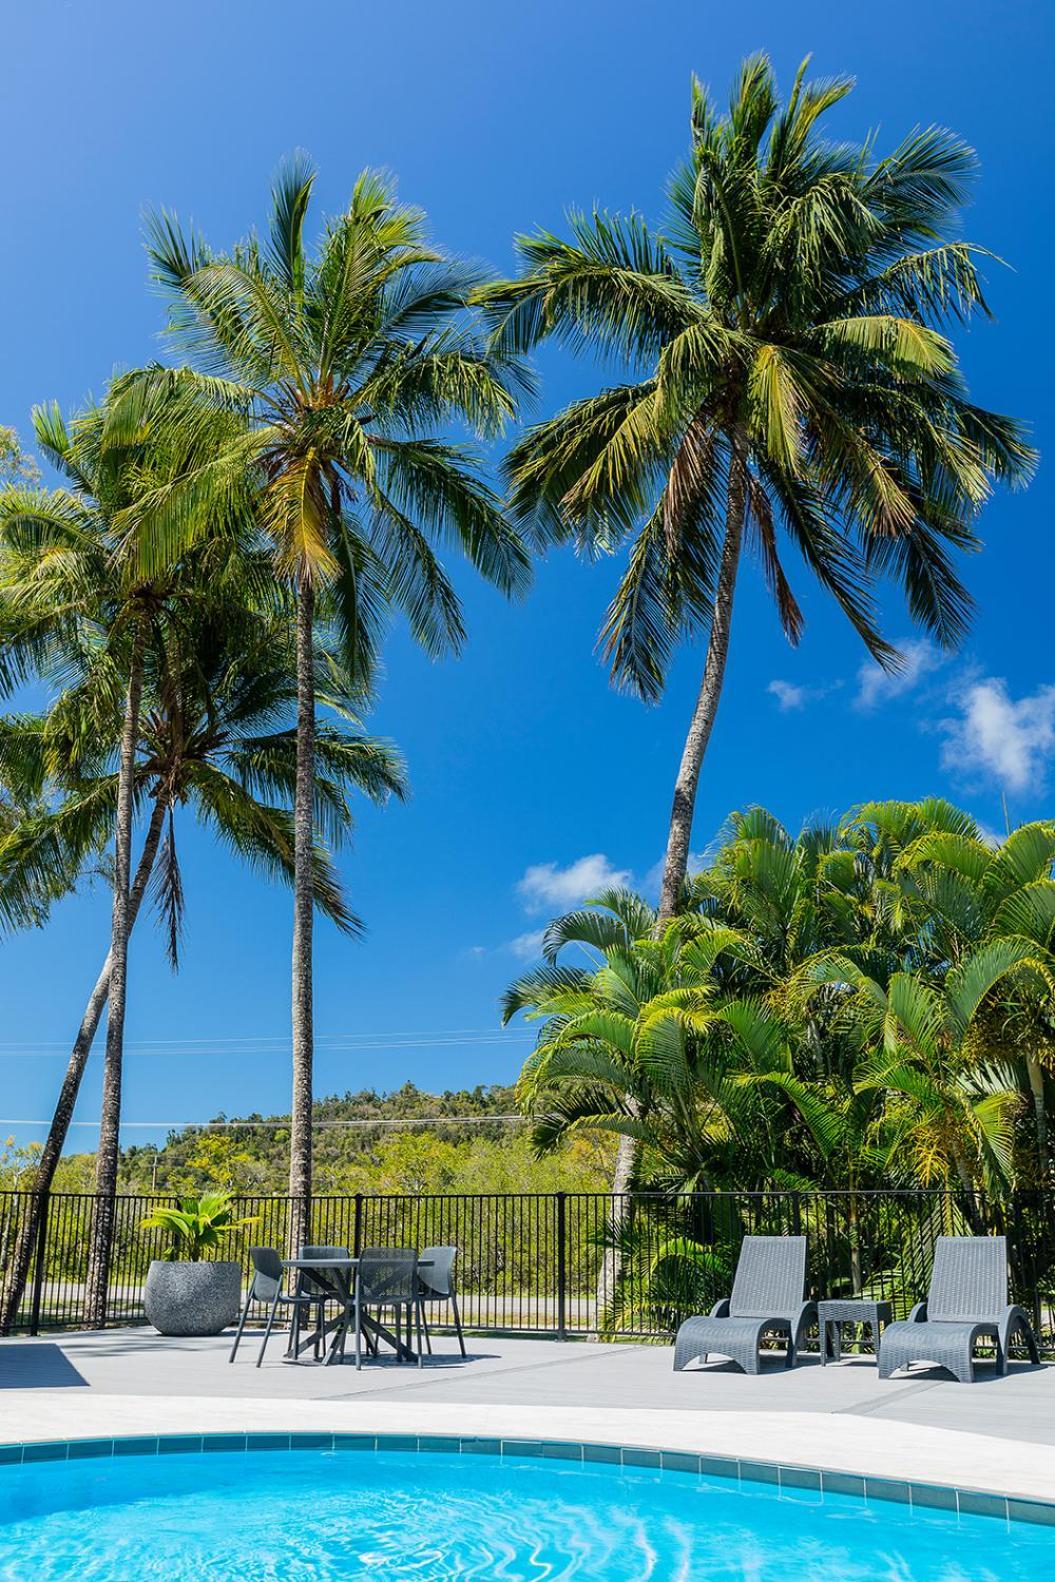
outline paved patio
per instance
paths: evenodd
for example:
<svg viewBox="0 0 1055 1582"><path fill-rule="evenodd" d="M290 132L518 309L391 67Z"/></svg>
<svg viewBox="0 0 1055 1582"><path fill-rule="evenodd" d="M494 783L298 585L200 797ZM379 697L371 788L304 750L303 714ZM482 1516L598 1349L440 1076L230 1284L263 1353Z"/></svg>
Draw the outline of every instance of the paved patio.
<svg viewBox="0 0 1055 1582"><path fill-rule="evenodd" d="M872 1360L858 1357L823 1369L815 1356L786 1372L777 1357L755 1378L724 1365L675 1376L670 1347L468 1337L469 1357L463 1361L452 1338L442 1336L422 1369L388 1360L363 1366L284 1362L278 1335L261 1370L255 1367L259 1338L248 1334L233 1366L226 1361L231 1338L176 1340L140 1328L0 1341L0 1442L99 1435L263 1429L485 1434L503 1437L590 1439L689 1450L941 1482L1055 1499L1055 1366L1014 1365L1003 1380L983 1363L975 1385L961 1385L934 1369L892 1381L879 1381Z"/></svg>

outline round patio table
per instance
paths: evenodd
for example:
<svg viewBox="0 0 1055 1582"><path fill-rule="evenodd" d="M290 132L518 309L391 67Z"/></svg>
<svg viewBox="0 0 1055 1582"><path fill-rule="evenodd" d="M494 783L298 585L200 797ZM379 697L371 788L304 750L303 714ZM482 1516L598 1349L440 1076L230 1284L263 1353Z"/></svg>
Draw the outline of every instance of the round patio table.
<svg viewBox="0 0 1055 1582"><path fill-rule="evenodd" d="M324 1360L324 1366L343 1357L347 1336L355 1317L355 1292L360 1260L354 1257L341 1258L301 1257L281 1260L285 1269L297 1271L298 1292L303 1289L305 1277L328 1298L338 1303L340 1310L334 1318L325 1321L323 1305L320 1301L321 1324L304 1337L300 1334L300 1306L295 1308L286 1360L295 1361L309 1348L314 1349L329 1336L333 1336ZM383 1341L392 1347L400 1361L417 1362L417 1354L401 1338L363 1310L360 1314L360 1331L370 1350L376 1351L377 1341ZM419 1260L417 1267L422 1270L432 1267L432 1260Z"/></svg>

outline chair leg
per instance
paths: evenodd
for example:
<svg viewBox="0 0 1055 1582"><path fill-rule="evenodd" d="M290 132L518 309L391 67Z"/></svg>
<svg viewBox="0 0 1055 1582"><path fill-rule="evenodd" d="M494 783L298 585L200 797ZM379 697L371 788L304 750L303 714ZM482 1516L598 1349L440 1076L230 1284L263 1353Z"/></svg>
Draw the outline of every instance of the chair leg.
<svg viewBox="0 0 1055 1582"><path fill-rule="evenodd" d="M419 1306L421 1322L428 1354L432 1355L431 1337L423 1302Z"/></svg>
<svg viewBox="0 0 1055 1582"><path fill-rule="evenodd" d="M249 1308L253 1299L252 1286L251 1286L241 1313L233 1345L228 1360L230 1364L234 1361L247 1319Z"/></svg>
<svg viewBox="0 0 1055 1582"><path fill-rule="evenodd" d="M415 1303L417 1351L417 1365L420 1369L423 1365L422 1326L422 1303L419 1301ZM408 1310L408 1337L409 1335L409 1308Z"/></svg>
<svg viewBox="0 0 1055 1582"><path fill-rule="evenodd" d="M362 1355L361 1300L358 1276L356 1276L354 1299L355 1343L355 1360L356 1370L360 1372L362 1365Z"/></svg>
<svg viewBox="0 0 1055 1582"><path fill-rule="evenodd" d="M278 1305L279 1296L277 1292L272 1302L262 1343L256 1366L261 1367L268 1341L270 1337ZM295 1313L299 1310L295 1309Z"/></svg>
<svg viewBox="0 0 1055 1582"><path fill-rule="evenodd" d="M461 1354L464 1359L467 1355L466 1348L463 1334L457 1298L453 1290L451 1292L451 1303Z"/></svg>

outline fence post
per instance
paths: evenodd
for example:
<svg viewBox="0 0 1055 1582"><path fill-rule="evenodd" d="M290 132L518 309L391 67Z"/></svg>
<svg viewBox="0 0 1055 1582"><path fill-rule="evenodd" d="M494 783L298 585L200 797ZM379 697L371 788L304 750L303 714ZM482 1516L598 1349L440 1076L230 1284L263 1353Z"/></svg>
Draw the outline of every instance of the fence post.
<svg viewBox="0 0 1055 1582"><path fill-rule="evenodd" d="M362 1248L362 1221L363 1195L360 1191L355 1194L353 1229L353 1255L356 1259L360 1256Z"/></svg>
<svg viewBox="0 0 1055 1582"><path fill-rule="evenodd" d="M557 1228L557 1339L564 1342L567 1338L566 1313L567 1278L566 1233L566 1200L567 1194L563 1191L557 1191L556 1196Z"/></svg>
<svg viewBox="0 0 1055 1582"><path fill-rule="evenodd" d="M46 1270L46 1252L50 1194L45 1191L40 1198L37 1228L33 1285L31 1299L30 1334L34 1336L39 1335L40 1315L44 1277Z"/></svg>

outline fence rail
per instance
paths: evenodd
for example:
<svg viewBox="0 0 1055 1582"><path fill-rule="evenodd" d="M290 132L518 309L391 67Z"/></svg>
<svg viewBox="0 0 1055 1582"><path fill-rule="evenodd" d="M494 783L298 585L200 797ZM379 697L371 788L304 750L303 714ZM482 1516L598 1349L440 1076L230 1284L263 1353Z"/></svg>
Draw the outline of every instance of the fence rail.
<svg viewBox="0 0 1055 1582"><path fill-rule="evenodd" d="M926 1291L936 1236L945 1233L995 1233L1007 1235L1012 1295L1032 1313L1045 1354L1055 1357L1055 1194L1036 1192L998 1203L972 1194L931 1192L792 1192L631 1194L617 1200L593 1193L319 1197L310 1204L311 1240L359 1251L366 1246L457 1244L459 1291L464 1323L478 1332L510 1332L562 1338L599 1332L630 1337L667 1337L686 1314L707 1310L728 1288L745 1233L803 1233L808 1237L810 1293L815 1296L865 1294L890 1300L898 1318ZM10 1329L35 1333L80 1325L95 1194L52 1194L41 1216L28 1278ZM165 1234L142 1223L168 1196L118 1196L106 1322L112 1326L143 1322L142 1292L149 1264L166 1250ZM238 1197L235 1214L254 1221L249 1230L232 1239L225 1255L247 1261L250 1243L286 1248L292 1200L280 1197ZM32 1193L0 1192L0 1291L6 1292L18 1239L33 1202Z"/></svg>

